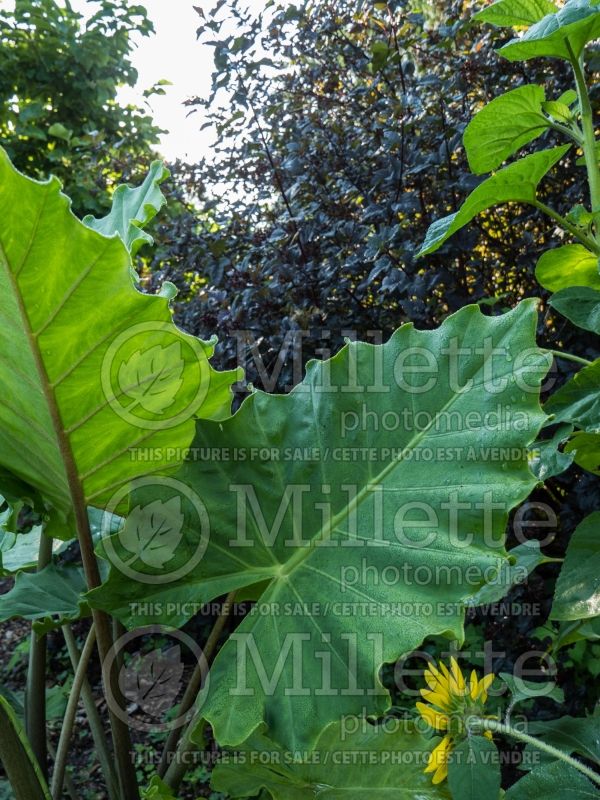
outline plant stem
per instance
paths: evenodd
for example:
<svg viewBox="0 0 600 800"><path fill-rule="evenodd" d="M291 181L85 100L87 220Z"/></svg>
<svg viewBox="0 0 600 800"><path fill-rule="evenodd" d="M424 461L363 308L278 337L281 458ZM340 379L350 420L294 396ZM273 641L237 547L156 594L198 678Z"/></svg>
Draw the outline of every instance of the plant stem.
<svg viewBox="0 0 600 800"><path fill-rule="evenodd" d="M543 741L516 729L509 725L491 719L475 718L470 721L475 724L477 730L486 730L507 735L531 745L566 763L577 770L595 783L600 785L600 774L589 768L576 759L559 749Z"/></svg>
<svg viewBox="0 0 600 800"><path fill-rule="evenodd" d="M85 679L87 667L95 645L96 637L93 624L86 639L86 640L78 662L62 724L51 782L51 793L53 800L60 800L62 792L70 741L73 731L74 723L83 683Z"/></svg>
<svg viewBox="0 0 600 800"><path fill-rule="evenodd" d="M570 45L568 45L571 56L571 62L575 77L580 108L583 137L583 152L587 171L592 211L596 220L600 207L600 171L597 159L595 134L594 130L593 113L586 84L583 66L583 55L580 61L575 57ZM596 235L598 230L596 225Z"/></svg>
<svg viewBox="0 0 600 800"><path fill-rule="evenodd" d="M170 733L162 753L158 773L174 791L178 789L189 766L183 754L189 753L196 749L196 745L191 741L191 734L197 723L199 715L195 714L189 723L182 737L182 726L173 729ZM197 664L180 705L180 717L191 709L202 686L206 667L212 663L217 645L230 614L234 602L236 591L232 591L227 595L219 615L212 628L203 650L204 662ZM169 757L174 753L174 759Z"/></svg>
<svg viewBox="0 0 600 800"><path fill-rule="evenodd" d="M48 776L46 721L46 648L47 640L46 635L37 636L32 626L31 631L29 659L25 699L25 727L26 733L44 778ZM38 573L51 562L53 538L46 536L42 528L40 538L37 568Z"/></svg>
<svg viewBox="0 0 600 800"><path fill-rule="evenodd" d="M65 772L64 782L65 790L69 797L73 800L80 800L80 799L73 783L73 781L69 772ZM56 749L50 739L47 744L48 746L48 751L51 759L56 760Z"/></svg>
<svg viewBox="0 0 600 800"><path fill-rule="evenodd" d="M553 121L548 121L549 127L561 133L566 137L569 138L579 146L583 148L583 134L578 130L580 129L575 130L566 125Z"/></svg>
<svg viewBox="0 0 600 800"><path fill-rule="evenodd" d="M120 709L124 709L124 702L118 682L117 658L111 659L112 667L108 667L110 654L113 644L110 621L106 613L98 609L91 609L103 677L104 693L107 699L113 741L119 780L121 800L139 800L139 789L134 766L131 758L132 748L128 725L115 711L112 701L119 705ZM101 580L87 514L87 509L81 485L75 476L72 483L77 534L87 586L90 590L101 585Z"/></svg>
<svg viewBox="0 0 600 800"><path fill-rule="evenodd" d="M9 272L9 279L13 285L12 290L17 301L22 327L27 335L35 366L45 398L64 468L87 587L89 591L100 586L101 580L88 518L86 497L68 434L64 426L54 389L49 380L37 337L32 331L29 318L13 275ZM134 766L131 759L131 743L128 726L114 711L109 701L108 706L120 784L120 800L139 800L139 790ZM106 665L113 644L108 614L94 608L92 613L104 680L104 690L108 700L109 688L113 692L112 696L120 703L121 697L115 668L108 673Z"/></svg>
<svg viewBox="0 0 600 800"><path fill-rule="evenodd" d="M118 779L114 766L114 762L105 734L104 729L88 679L85 675L81 687L81 697L102 771L106 782L108 795L111 800L119 800ZM74 673L78 668L80 655L74 635L70 627L65 625L62 629Z"/></svg>
<svg viewBox="0 0 600 800"><path fill-rule="evenodd" d="M551 218L562 228L570 233L587 247L589 250L597 255L600 255L600 245L593 239L589 237L575 225L571 223L560 214L550 207L536 199L533 203L534 206Z"/></svg>
<svg viewBox="0 0 600 800"><path fill-rule="evenodd" d="M592 362L588 360L583 358L566 352L555 350L549 350L549 352L557 358L561 358L567 360L586 366L589 366Z"/></svg>

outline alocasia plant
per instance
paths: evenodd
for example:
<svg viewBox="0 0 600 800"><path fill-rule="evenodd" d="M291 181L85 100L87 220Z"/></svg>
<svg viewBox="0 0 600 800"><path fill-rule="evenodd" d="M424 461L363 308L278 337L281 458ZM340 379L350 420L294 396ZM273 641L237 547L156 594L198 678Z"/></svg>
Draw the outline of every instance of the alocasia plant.
<svg viewBox="0 0 600 800"><path fill-rule="evenodd" d="M349 344L330 361L311 363L304 381L286 397L255 392L232 419L217 423L199 423L191 453L222 453L221 459L192 457L175 477L201 497L210 520L211 534L204 558L180 580L168 576L190 561L198 543L197 519L190 509L184 513L183 544L163 581L158 570L140 560L134 568L155 580L133 584L121 565L130 561L118 534L110 550L114 566L107 582L89 600L135 626L143 622L174 623L173 615L144 616L144 608L164 608L166 599L191 608L233 589L263 584L259 604L274 612L248 616L221 652L214 666L206 713L221 744L239 744L266 716L272 736L292 749L310 747L323 727L343 714L383 711L390 701L375 677L383 663L418 646L425 636L446 631L459 640L462 635L462 604L506 563L503 538L508 512L531 492L536 480L527 467L526 450L543 422L536 395L548 358L534 346L535 304L527 301L508 315L488 319L474 306L464 308L431 334L403 325L386 345ZM410 576L396 581L392 600L389 586L371 577L402 561ZM430 579L425 591L415 578L420 571L438 575L450 560L451 576ZM363 604L372 611L347 615L335 610L346 603ZM247 690L239 689L239 660L247 661ZM498 429L486 421L507 407L511 410ZM460 459L451 469L436 454L440 449ZM327 659L331 692L319 692ZM491 455L498 446L517 456L499 461ZM140 490L131 503L149 502L148 491ZM315 602L324 606L316 618L312 609ZM258 647L261 663L252 662ZM408 616L396 608L415 609ZM374 376L381 381L373 392Z"/></svg>
<svg viewBox="0 0 600 800"><path fill-rule="evenodd" d="M563 353L586 367L547 402L544 414L538 397L550 356L535 345L536 301L526 300L505 315L489 316L469 305L429 332L402 325L384 345L351 342L331 359L309 364L305 379L286 397L253 392L230 417L231 386L239 373L217 373L208 363L215 343L198 341L172 325L169 287L154 297L139 292L132 277L132 254L150 238L142 229L164 203L159 187L166 171L155 163L142 187L117 189L112 210L103 220L74 218L56 180L38 184L19 174L0 151L0 285L4 302L1 314L0 492L8 505L0 517L2 572L20 573L12 590L0 597L0 616L23 616L40 635L62 624L75 674L50 786L53 800L61 796L69 740L80 690L113 800L136 800L140 787L132 765L126 700L139 707L142 696L170 706L183 675L178 646L128 659L117 675L119 657L111 626L159 623L161 632L183 626L202 604L226 594L256 602L217 653L207 681L195 668L181 703L185 719L169 735L157 774L143 791L143 797L174 799L193 748L201 745L208 725L230 757L215 769L214 786L234 797L289 798L475 798L478 787L497 795L501 776L485 762L496 755L495 734L521 739L549 759L522 781L525 797L554 783L593 796L600 777L577 756L596 762L595 721L555 719L535 738L482 709L493 675L465 680L457 666L426 671L428 710L421 712L445 738L437 740L416 729L416 713L391 735L378 723L394 711L380 670L433 635L464 641L464 608L499 599L516 578L517 565L527 573L548 560L536 542L505 551L507 515L541 481L577 462L596 471L600 464L597 364ZM592 0L570 0L560 10L549 0L500 0L479 13L480 20L527 30L500 50L510 61L546 55L571 62L577 89L547 100L543 87L524 85L489 103L464 132L468 157L474 172L498 171L478 186L459 211L433 224L420 253L425 256L494 202L527 202L541 209L578 240L541 257L537 272L545 287L558 291L550 303L574 323L598 333L600 183L592 114L582 66L586 44L600 33L600 6ZM12 783L18 800L46 796L44 640L32 637L25 717L32 754L9 712L0 715L9 734L2 758L14 753L22 768ZM561 569L551 618L577 628L577 636L597 635L596 513L577 528ZM540 201L537 186L561 158L581 148L592 199L563 216ZM119 787L85 673L97 638L113 731ZM40 545L36 572L32 572L31 541L18 543L18 511L26 503L37 516L30 540ZM549 131L570 140L502 167L504 160ZM92 611L94 622L80 658L67 622ZM78 538L83 565L68 565L52 539ZM223 611L204 646L210 663L227 626ZM380 760L363 771L351 760L365 749ZM441 763L449 751L473 757L475 764ZM555 426L548 437L533 443L543 426Z"/></svg>
<svg viewBox="0 0 600 800"><path fill-rule="evenodd" d="M0 286L3 298L0 373L4 390L0 406L2 416L0 466L28 487L25 497L38 494L48 509L47 535L66 539L78 536L88 588L101 583L87 515L88 505L102 506L119 488L149 469L131 456L131 450L140 444L185 449L192 438L194 414L221 418L229 413L230 387L237 374L214 372L208 361L213 345L189 337L173 325L167 298L140 294L134 287L130 273L131 256L117 232L109 239L86 226L74 217L56 179L41 184L16 172L5 153L0 151ZM104 658L112 643L106 618L99 612L95 616L100 654ZM173 461L162 457L152 470L173 470ZM136 796L130 776L123 790L127 798ZM149 216L147 209L140 215L134 207L134 219L144 222ZM135 366L123 378L123 364ZM125 759L122 743L116 747L119 757ZM49 558L46 545L39 561ZM125 203L121 212L128 215L131 206ZM156 189L148 202L156 202ZM142 401L150 395L151 404Z"/></svg>

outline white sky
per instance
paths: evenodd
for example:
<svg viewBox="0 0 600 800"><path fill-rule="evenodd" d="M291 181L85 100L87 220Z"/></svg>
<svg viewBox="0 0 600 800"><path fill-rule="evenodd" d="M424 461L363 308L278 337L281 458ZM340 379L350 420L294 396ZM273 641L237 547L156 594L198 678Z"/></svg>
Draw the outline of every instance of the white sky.
<svg viewBox="0 0 600 800"><path fill-rule="evenodd" d="M169 161L178 157L193 161L208 153L211 146L211 130L199 131L203 120L200 110L188 117L189 109L183 106L183 101L192 96L208 96L210 89L210 79L213 68L213 51L211 47L201 45L196 39L196 31L201 20L192 5L206 7L213 4L207 0L138 0L146 8L156 30L154 36L137 38L137 47L132 55L132 61L139 74L138 84L134 90L126 87L120 92L120 99L148 107L158 126L169 131L161 140L160 152ZM152 97L148 102L141 93L161 79L171 80L173 86L165 86L166 96ZM78 12L89 13L90 4L85 0L71 0L72 5ZM265 5L261 0L246 0L246 5L258 11Z"/></svg>

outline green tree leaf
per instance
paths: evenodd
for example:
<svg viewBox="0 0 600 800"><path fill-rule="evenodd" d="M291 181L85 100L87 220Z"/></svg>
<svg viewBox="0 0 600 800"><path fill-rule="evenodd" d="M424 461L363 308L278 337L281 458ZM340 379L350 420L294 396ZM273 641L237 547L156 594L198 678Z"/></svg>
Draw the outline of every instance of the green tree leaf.
<svg viewBox="0 0 600 800"><path fill-rule="evenodd" d="M559 446L567 442L573 431L573 424L565 424L559 426L550 439L538 439L531 448L531 454L530 467L540 481L545 481L564 472L573 462L574 458L572 454L567 454L559 450ZM554 420L549 424L554 424Z"/></svg>
<svg viewBox="0 0 600 800"><path fill-rule="evenodd" d="M567 105L558 101L547 101L542 104L542 109L557 122L568 124L573 120L573 114Z"/></svg>
<svg viewBox="0 0 600 800"><path fill-rule="evenodd" d="M534 24L519 38L513 40L499 49L500 54L511 61L526 60L542 56L557 57L568 60L579 57L585 45L600 36L600 8L596 0L570 0L563 7Z"/></svg>
<svg viewBox="0 0 600 800"><path fill-rule="evenodd" d="M556 586L550 618L561 620L576 620L597 617L600 610L600 544L598 538L600 519L600 512L594 512L585 518L577 527L570 540Z"/></svg>
<svg viewBox="0 0 600 800"><path fill-rule="evenodd" d="M571 438L564 449L565 453L572 453L574 456L574 462L585 469L595 474L600 475L600 433L580 431L576 431Z"/></svg>
<svg viewBox="0 0 600 800"><path fill-rule="evenodd" d="M547 414L552 415L551 423L571 423L580 429L589 432L597 432L600 428L600 358L591 364L584 367L571 378L556 392L549 399L543 407Z"/></svg>
<svg viewBox="0 0 600 800"><path fill-rule="evenodd" d="M538 722L530 722L528 732L537 737L542 739L547 743L568 753L577 753L600 767L600 717L596 716L588 717L577 717L565 716L558 719ZM528 745L528 751L532 746Z"/></svg>
<svg viewBox="0 0 600 800"><path fill-rule="evenodd" d="M428 753L435 741L427 740L407 722L398 720L395 729L387 732L357 719L348 719L346 731L339 723L330 724L320 735L313 751L306 757L285 751L258 730L236 752L226 753L213 771L211 784L213 788L234 798L257 796L263 789L272 800L310 800L317 797L327 800L381 800L388 796L400 800L441 800L450 797L446 785L432 785L430 775L424 774Z"/></svg>
<svg viewBox="0 0 600 800"><path fill-rule="evenodd" d="M31 620L35 631L40 635L67 622L75 620L90 613L87 604L82 596L87 587L81 567L50 564L38 573L21 572L17 574L13 588L7 593L0 595L0 621L5 621L14 617Z"/></svg>
<svg viewBox="0 0 600 800"><path fill-rule="evenodd" d="M12 575L22 570L34 568L38 561L40 537L42 533L42 526L36 526L26 533L0 532L0 575ZM56 540L52 549L57 554L62 547L69 546Z"/></svg>
<svg viewBox="0 0 600 800"><path fill-rule="evenodd" d="M453 800L479 800L483 797L497 798L500 791L500 762L496 744L483 736L469 736L452 750L448 760L448 780Z"/></svg>
<svg viewBox="0 0 600 800"><path fill-rule="evenodd" d="M500 672L499 676L505 684L509 687L511 694L511 704L513 708L519 703L526 700L542 697L551 699L559 704L564 703L564 691L553 682L555 681L540 682L526 681L522 677L508 673Z"/></svg>
<svg viewBox="0 0 600 800"><path fill-rule="evenodd" d="M589 251L582 244L569 244L544 252L538 261L535 272L537 280L543 287L553 292L574 286L586 286L600 290L600 275L598 269L598 256Z"/></svg>
<svg viewBox="0 0 600 800"><path fill-rule="evenodd" d="M120 181L149 165L156 155L152 147L161 132L148 114L148 110L123 101L118 95L121 86L135 86L138 76L130 60L139 40L153 30L143 6L124 0L98 3L86 19L69 3L58 3L53 0L19 0L15 3L0 3L0 38L5 45L0 54L0 140L16 166L35 178L44 179L52 173L60 179L79 216L91 212L102 216L110 207L110 191Z"/></svg>
<svg viewBox="0 0 600 800"><path fill-rule="evenodd" d="M469 606L474 607L497 602L503 598L513 586L525 581L530 573L543 563L554 561L542 553L538 542L532 540L521 544L508 551L510 561L502 564L499 569L497 574L467 601Z"/></svg>
<svg viewBox="0 0 600 800"><path fill-rule="evenodd" d="M557 800L598 800L599 794L598 789L584 776L577 770L559 761L555 761L547 765L537 767L511 787L506 794L506 800Z"/></svg>
<svg viewBox="0 0 600 800"><path fill-rule="evenodd" d="M415 648L429 634L446 633L461 639L465 601L506 562L503 540L508 510L528 494L536 481L528 467L526 449L542 422L536 390L549 361L534 344L535 303L527 301L506 315L486 318L476 306L465 307L433 332L415 331L411 324L401 327L385 345L348 344L331 361L310 363L305 380L285 397L255 392L232 418L220 424L199 424L190 459L176 476L204 502L211 531L205 555L194 568L189 566L199 545L199 520L185 500L183 537L169 571L186 570L184 577L173 579L137 561L134 568L143 578L132 582L124 569L129 557L116 536L106 542L112 564L110 580L87 597L132 626L164 620L173 625L177 609L208 600L229 590L264 582L268 585L257 606L266 612L249 614L219 653L211 671L211 686L205 712L221 744L238 744L266 716L272 735L286 745L307 747L326 724L342 714L384 711L389 701L376 676L381 664ZM379 577L385 568L405 570L394 584L394 601L414 610L398 616L388 610L390 590ZM331 671L331 692L320 692L324 659ZM151 503L156 493L134 492L133 504ZM499 431L499 410L509 403L512 417ZM449 461L427 459L438 447L449 448ZM419 587L411 575L419 566L431 578ZM536 373L526 378L534 390L523 391L517 387L530 368ZM247 693L235 689L246 664ZM493 495L494 503L486 523L480 510ZM469 533L468 542L453 541L456 528ZM354 657L353 637L357 637L356 665L348 672L348 656ZM485 357L483 343L504 355ZM365 602L370 612L343 612ZM300 680L307 696L292 696ZM464 504L459 512L450 510L454 500ZM462 348L463 356L452 358L453 347ZM405 417L393 430L395 412ZM165 617L166 605L176 610Z"/></svg>
<svg viewBox="0 0 600 800"><path fill-rule="evenodd" d="M473 219L478 214L491 207L512 201L533 204L536 199L537 186L546 173L565 155L571 145L565 145L529 155L516 162L500 170L480 184L468 197L458 211L434 222L428 230L425 240L416 256L421 256L435 251L454 233Z"/></svg>
<svg viewBox="0 0 600 800"><path fill-rule="evenodd" d="M554 14L557 10L556 5L548 0L498 0L474 15L474 19L484 21L499 27L513 27L518 28L527 27L539 21L549 14Z"/></svg>
<svg viewBox="0 0 600 800"><path fill-rule="evenodd" d="M142 800L177 800L169 786L158 776L154 775L144 789L142 789L141 796Z"/></svg>
<svg viewBox="0 0 600 800"><path fill-rule="evenodd" d="M153 239L149 234L142 230L156 215L161 208L166 204L166 200L159 187L161 183L169 177L169 172L160 161L154 161L143 183L135 189L125 185L118 186L113 195L111 211L104 217L97 219L90 214L83 218L84 224L106 236L118 234L133 256L144 243L153 244Z"/></svg>
<svg viewBox="0 0 600 800"><path fill-rule="evenodd" d="M100 506L136 476L148 472L148 464L135 458L135 448L156 448L152 471L171 469L177 464L166 457L166 446L185 449L193 437L195 414L219 418L229 414L230 386L237 373L217 373L208 365L214 346L186 335L173 325L167 299L142 294L133 287L129 273L131 260L120 238L107 239L74 218L55 178L42 185L17 173L2 150L0 154L0 288L3 299L0 337L5 355L0 365L0 376L4 390L0 405L2 419L0 465L37 490L65 517L76 507ZM177 386L176 398L161 415L141 407L136 393L156 382L173 397L172 386ZM156 348L176 347L184 363L183 382L180 361L168 376L162 361L155 358ZM137 353L136 371L124 378L120 370Z"/></svg>
<svg viewBox="0 0 600 800"><path fill-rule="evenodd" d="M66 127L59 123L55 123L48 128L48 134L54 137L62 139L68 142L71 138L73 132L67 129Z"/></svg>
<svg viewBox="0 0 600 800"><path fill-rule="evenodd" d="M541 86L530 84L512 90L494 99L478 112L465 129L463 140L471 171L480 174L496 169L511 155L549 128L549 122L542 112L542 105L545 99L545 89Z"/></svg>
<svg viewBox="0 0 600 800"><path fill-rule="evenodd" d="M580 328L600 334L600 291L586 286L574 286L559 291L550 298L550 304L564 316Z"/></svg>

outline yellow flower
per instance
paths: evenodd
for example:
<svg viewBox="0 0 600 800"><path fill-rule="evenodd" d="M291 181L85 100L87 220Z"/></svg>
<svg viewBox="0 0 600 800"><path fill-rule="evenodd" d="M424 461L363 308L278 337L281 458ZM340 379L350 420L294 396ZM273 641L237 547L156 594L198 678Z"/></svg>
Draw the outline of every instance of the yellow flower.
<svg viewBox="0 0 600 800"><path fill-rule="evenodd" d="M448 771L447 761L449 752L452 746L452 741L451 736L447 735L442 738L440 743L432 750L429 756L428 763L424 771L425 773L434 772L432 779L432 784L437 784L441 782L447 777Z"/></svg>
<svg viewBox="0 0 600 800"><path fill-rule="evenodd" d="M423 674L428 687L420 691L425 702L417 702L416 706L421 716L432 728L446 733L429 755L425 773L433 772L432 781L435 784L442 782L448 775L448 758L455 744L467 735L467 722L469 717L483 717L483 709L488 697L488 690L495 677L491 672L479 680L474 669L467 682L454 656L450 658L450 669L441 661L438 666L430 664ZM482 734L491 741L492 737L491 731L486 731Z"/></svg>

